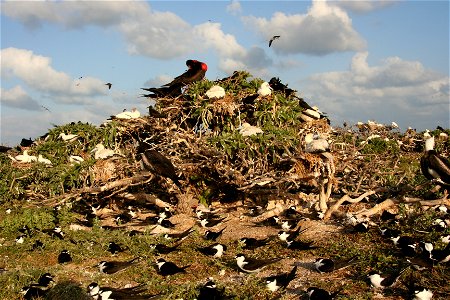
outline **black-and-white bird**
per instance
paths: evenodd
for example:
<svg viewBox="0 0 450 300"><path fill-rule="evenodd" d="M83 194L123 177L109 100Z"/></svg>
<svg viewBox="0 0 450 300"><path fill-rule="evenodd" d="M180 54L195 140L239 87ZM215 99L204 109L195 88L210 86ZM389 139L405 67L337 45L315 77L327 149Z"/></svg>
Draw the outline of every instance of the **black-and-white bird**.
<svg viewBox="0 0 450 300"><path fill-rule="evenodd" d="M357 262L357 256L353 256L352 258L339 260L327 258L318 258L313 264L316 270L321 273L327 273L342 269L352 265Z"/></svg>
<svg viewBox="0 0 450 300"><path fill-rule="evenodd" d="M417 243L415 239L411 237L407 236L406 236L397 235L390 238L391 240L394 244L396 246L401 250L402 254L408 257L412 257L416 255L416 251Z"/></svg>
<svg viewBox="0 0 450 300"><path fill-rule="evenodd" d="M430 180L436 180L442 184L450 185L450 162L444 157L437 153L434 149L434 137L429 137L425 142L425 152L420 161L421 169L422 172L425 177Z"/></svg>
<svg viewBox="0 0 450 300"><path fill-rule="evenodd" d="M127 268L134 264L139 258L139 257L134 258L128 261L102 261L96 265L99 268L100 272L107 274L113 274L117 272Z"/></svg>
<svg viewBox="0 0 450 300"><path fill-rule="evenodd" d="M316 287L309 287L307 290L308 299L311 300L332 300L339 294L341 290L331 293L323 289Z"/></svg>
<svg viewBox="0 0 450 300"><path fill-rule="evenodd" d="M202 219L199 221L201 226L205 228L208 227L213 227L223 223L223 220L225 220L225 216L224 218L216 219Z"/></svg>
<svg viewBox="0 0 450 300"><path fill-rule="evenodd" d="M37 286L26 286L22 288L20 292L25 300L29 300L33 299L40 298L44 297L48 290Z"/></svg>
<svg viewBox="0 0 450 300"><path fill-rule="evenodd" d="M204 238L207 240L210 240L215 241L221 236L223 232L226 228L227 227L225 227L220 230L216 232L217 231L206 230L204 234Z"/></svg>
<svg viewBox="0 0 450 300"><path fill-rule="evenodd" d="M64 232L63 232L61 227L57 226L52 229L43 229L42 232L47 234L51 236L51 237L55 237L61 240L64 239Z"/></svg>
<svg viewBox="0 0 450 300"><path fill-rule="evenodd" d="M370 272L368 275L369 280L373 287L382 289L393 286L401 276L410 266L408 264L408 266L401 268L397 270L392 273L386 274L381 274L374 271Z"/></svg>
<svg viewBox="0 0 450 300"><path fill-rule="evenodd" d="M123 252L129 248L127 247L121 246L121 245L114 242L114 241L110 241L108 245L108 252L109 252L114 255L118 253Z"/></svg>
<svg viewBox="0 0 450 300"><path fill-rule="evenodd" d="M306 229L301 229L300 225L295 231L279 231L278 233L278 237L281 241L285 242L289 240L291 240L291 241L297 238L302 232L306 231Z"/></svg>
<svg viewBox="0 0 450 300"><path fill-rule="evenodd" d="M44 273L39 277L37 285L43 287L47 287L51 284L50 283L54 282L53 276L49 273Z"/></svg>
<svg viewBox="0 0 450 300"><path fill-rule="evenodd" d="M317 246L313 246L313 241L309 241L293 240L286 240L286 247L287 249L296 250L309 250L318 248Z"/></svg>
<svg viewBox="0 0 450 300"><path fill-rule="evenodd" d="M270 238L260 239L245 237L242 238L237 241L242 248L243 249L256 249L256 248L264 246L268 244L270 240Z"/></svg>
<svg viewBox="0 0 450 300"><path fill-rule="evenodd" d="M181 242L179 242L172 246L168 246L164 244L161 244L161 243L149 245L150 248L154 250L155 250L156 253L161 254L167 254L179 250L178 248L181 244Z"/></svg>
<svg viewBox="0 0 450 300"><path fill-rule="evenodd" d="M178 267L175 263L168 261L164 260L163 258L159 258L156 263L157 269L157 273L163 276L173 275L179 273L186 273L185 269L189 267L191 265L187 265L182 267Z"/></svg>
<svg viewBox="0 0 450 300"><path fill-rule="evenodd" d="M200 287L199 292L199 294L196 299L199 300L217 300L224 299L224 292L225 288L224 287L220 289L218 288L217 287L213 279L209 277L209 279L204 285Z"/></svg>
<svg viewBox="0 0 450 300"><path fill-rule="evenodd" d="M435 263L445 263L449 261L450 261L450 244L447 244L445 248L443 249L435 249L433 244L429 243L420 243L422 250L422 256L426 257L430 259Z"/></svg>
<svg viewBox="0 0 450 300"><path fill-rule="evenodd" d="M100 287L97 282L93 282L88 285L88 294L95 300L141 300L160 299L162 295L158 294L156 295L142 294L147 290L141 285L125 288Z"/></svg>
<svg viewBox="0 0 450 300"><path fill-rule="evenodd" d="M262 220L258 222L254 222L252 223L256 226L270 226L279 228L280 224L280 218L277 216L273 216Z"/></svg>
<svg viewBox="0 0 450 300"><path fill-rule="evenodd" d="M163 235L164 238L168 240L175 240L176 242L181 241L187 238L191 233L195 231L192 227L191 227L180 233L167 233Z"/></svg>
<svg viewBox="0 0 450 300"><path fill-rule="evenodd" d="M246 273L253 273L258 272L267 266L276 262L280 261L282 258L262 259L260 259L246 258L244 254L237 254L235 257L237 264L239 270Z"/></svg>
<svg viewBox="0 0 450 300"><path fill-rule="evenodd" d="M270 48L274 40L281 38L280 37L280 35L274 35L269 41L269 46Z"/></svg>
<svg viewBox="0 0 450 300"><path fill-rule="evenodd" d="M295 277L296 272L297 270L297 266L293 266L295 267L288 273L284 273L272 276L266 277L265 279L266 283L266 287L271 291L274 292L280 289L285 289L288 285Z"/></svg>
<svg viewBox="0 0 450 300"><path fill-rule="evenodd" d="M223 244L217 243L216 243L209 246L203 247L198 247L197 250L202 253L206 255L218 258L222 257L222 256L227 249L227 246Z"/></svg>
<svg viewBox="0 0 450 300"><path fill-rule="evenodd" d="M58 256L58 263L63 264L63 263L67 263L72 261L72 258L68 250L62 250Z"/></svg>

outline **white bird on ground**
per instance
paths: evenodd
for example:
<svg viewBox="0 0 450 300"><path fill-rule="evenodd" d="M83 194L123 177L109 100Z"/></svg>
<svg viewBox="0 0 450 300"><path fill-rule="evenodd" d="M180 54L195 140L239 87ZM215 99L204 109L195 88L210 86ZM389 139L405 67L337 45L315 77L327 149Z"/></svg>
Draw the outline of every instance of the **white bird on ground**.
<svg viewBox="0 0 450 300"><path fill-rule="evenodd" d="M259 95L265 97L263 96L267 96L271 95L272 91L272 89L269 84L268 82L263 82L257 92L258 94Z"/></svg>
<svg viewBox="0 0 450 300"><path fill-rule="evenodd" d="M305 152L312 153L320 153L329 151L329 144L327 140L321 137L317 134L309 133L305 136Z"/></svg>
<svg viewBox="0 0 450 300"><path fill-rule="evenodd" d="M84 161L84 159L80 156L71 155L69 158L69 162L73 164L74 163L80 164L80 163Z"/></svg>
<svg viewBox="0 0 450 300"><path fill-rule="evenodd" d="M215 85L214 85L206 92L206 96L210 99L219 99L224 97L225 95L225 90L221 86Z"/></svg>
<svg viewBox="0 0 450 300"><path fill-rule="evenodd" d="M48 165L52 165L52 162L48 159L44 158L40 153L37 160L37 161L41 163L43 163Z"/></svg>
<svg viewBox="0 0 450 300"><path fill-rule="evenodd" d="M94 158L97 159L104 159L110 157L114 155L114 150L110 149L106 149L103 144L97 144L93 150L91 150L91 152L95 152L94 154Z"/></svg>
<svg viewBox="0 0 450 300"><path fill-rule="evenodd" d="M116 118L117 119L132 119L139 118L141 114L140 113L136 108L134 108L130 111L123 111L123 112L118 114L114 116L111 116L112 119Z"/></svg>
<svg viewBox="0 0 450 300"><path fill-rule="evenodd" d="M23 154L18 155L14 157L14 161L15 160L22 163L29 163L37 160L36 156L34 156L28 155L28 150L24 150Z"/></svg>
<svg viewBox="0 0 450 300"><path fill-rule="evenodd" d="M244 136L250 136L255 135L261 133L263 133L263 131L261 128L254 126L253 126L248 123L244 122L238 129L240 134L241 133Z"/></svg>
<svg viewBox="0 0 450 300"><path fill-rule="evenodd" d="M74 134L67 134L67 135L64 133L60 133L59 137L63 140L65 141L69 141L70 142L76 140L78 137L78 135Z"/></svg>

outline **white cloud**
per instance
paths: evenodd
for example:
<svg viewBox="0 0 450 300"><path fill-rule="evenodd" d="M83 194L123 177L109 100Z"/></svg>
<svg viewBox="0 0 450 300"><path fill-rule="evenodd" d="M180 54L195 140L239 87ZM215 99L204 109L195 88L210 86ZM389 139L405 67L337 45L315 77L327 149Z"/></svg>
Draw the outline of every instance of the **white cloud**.
<svg viewBox="0 0 450 300"><path fill-rule="evenodd" d="M1 97L0 98L2 105L28 110L34 110L34 111L43 109L38 102L33 99L26 92L21 86L16 86L7 90L0 87L0 93Z"/></svg>
<svg viewBox="0 0 450 300"><path fill-rule="evenodd" d="M242 12L242 8L240 2L236 0L232 0L228 6L227 4L226 10L227 8L227 12L232 13L230 14L236 15Z"/></svg>
<svg viewBox="0 0 450 300"><path fill-rule="evenodd" d="M399 2L398 0L367 0L363 1L357 0L351 1L327 1L332 6L336 6L349 11L357 13L366 13L377 10L382 9L395 4Z"/></svg>
<svg viewBox="0 0 450 300"><path fill-rule="evenodd" d="M281 12L274 13L271 19L259 18L252 16L241 17L248 26L255 28L258 33L267 41L274 35L280 35L281 37L273 43L272 47L275 52L282 54L288 54L301 53L315 55L324 55L335 52L350 51L360 51L366 48L366 41L353 29L351 20L345 11L337 7L328 5L327 2L315 0L306 14L292 14L288 15Z"/></svg>
<svg viewBox="0 0 450 300"><path fill-rule="evenodd" d="M449 94L448 89L449 77L427 69L418 61L405 61L398 57L390 57L383 60L376 66L371 66L367 63L368 51L354 54L348 71L330 72L312 75L305 83L303 91L324 111L328 113L331 118L338 121L345 120L353 122L371 119L384 122L396 121L404 127L413 126L432 128L439 124L446 126L449 121Z"/></svg>
<svg viewBox="0 0 450 300"><path fill-rule="evenodd" d="M52 68L51 63L51 58L34 54L31 50L12 48L5 48L0 51L1 69L2 76L7 80L11 78L18 78L30 87L40 92L49 97L54 96L57 101L69 103L82 103L84 98L106 94L106 88L103 81L91 77L87 77L75 80L63 72L58 71Z"/></svg>

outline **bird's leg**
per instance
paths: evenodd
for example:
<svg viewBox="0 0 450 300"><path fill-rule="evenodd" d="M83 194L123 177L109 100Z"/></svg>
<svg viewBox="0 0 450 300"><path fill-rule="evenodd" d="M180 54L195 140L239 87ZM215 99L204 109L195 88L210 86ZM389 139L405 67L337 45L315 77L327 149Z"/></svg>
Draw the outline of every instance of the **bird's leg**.
<svg viewBox="0 0 450 300"><path fill-rule="evenodd" d="M319 208L322 213L325 213L327 210L328 209L327 202L328 199L327 194L325 191L325 187L326 179L325 179L321 177L319 181L319 185L320 189L319 194Z"/></svg>

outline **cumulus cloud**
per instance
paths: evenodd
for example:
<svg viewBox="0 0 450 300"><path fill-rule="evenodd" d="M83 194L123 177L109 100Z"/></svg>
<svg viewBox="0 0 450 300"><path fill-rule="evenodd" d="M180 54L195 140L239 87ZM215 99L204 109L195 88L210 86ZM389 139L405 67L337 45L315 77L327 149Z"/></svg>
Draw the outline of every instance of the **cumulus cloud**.
<svg viewBox="0 0 450 300"><path fill-rule="evenodd" d="M305 93L335 120L347 120L353 122L371 119L384 122L396 121L406 127L410 125L431 128L430 124L438 122L442 125L448 125L449 116L448 101L449 97L448 88L449 77L427 69L418 61L407 61L397 57L390 57L383 60L376 66L371 66L367 63L368 51L354 54L348 71L330 72L312 75L305 83Z"/></svg>
<svg viewBox="0 0 450 300"><path fill-rule="evenodd" d="M398 3L398 0L367 0L365 1L329 1L328 3L332 6L336 6L349 11L356 13L366 13L377 10L383 9L394 4Z"/></svg>
<svg viewBox="0 0 450 300"><path fill-rule="evenodd" d="M230 14L236 15L242 12L242 8L240 2L236 0L232 0L228 6L227 7L227 12L232 13Z"/></svg>
<svg viewBox="0 0 450 300"><path fill-rule="evenodd" d="M274 51L280 54L292 54L301 53L313 55L326 55L334 52L353 51L360 51L366 48L366 42L355 30L352 26L351 20L345 11L338 7L334 6L330 6L327 2L315 0L306 14L286 14L281 12L277 12L273 14L271 19L261 18L250 16L242 17L244 23L253 28L267 41L274 35L279 35L281 36L272 47Z"/></svg>
<svg viewBox="0 0 450 300"><path fill-rule="evenodd" d="M90 77L83 78L80 80L73 79L68 75L63 72L58 71L52 68L51 63L51 58L35 54L30 50L14 48L11 47L0 50L1 69L2 77L7 80L11 78L17 78L21 80L30 87L42 93L47 96L59 96L54 98L62 102L82 103L84 98L105 94L106 90L103 81Z"/></svg>
<svg viewBox="0 0 450 300"><path fill-rule="evenodd" d="M38 102L34 100L31 96L29 96L23 88L19 86L16 86L8 90L6 89L0 88L1 100L2 105L17 108L34 111L38 110L42 110L42 108Z"/></svg>

